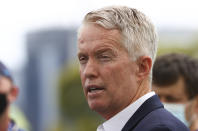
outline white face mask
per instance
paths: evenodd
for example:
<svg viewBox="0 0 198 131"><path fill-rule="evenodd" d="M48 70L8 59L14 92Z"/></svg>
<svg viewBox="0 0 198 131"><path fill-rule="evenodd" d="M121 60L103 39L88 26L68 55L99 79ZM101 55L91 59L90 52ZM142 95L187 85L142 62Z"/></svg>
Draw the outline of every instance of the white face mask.
<svg viewBox="0 0 198 131"><path fill-rule="evenodd" d="M185 118L185 104L177 104L173 103L175 104L169 103L163 103L165 108L166 109L170 112L177 118L181 121L188 127L189 127L189 123L188 122Z"/></svg>

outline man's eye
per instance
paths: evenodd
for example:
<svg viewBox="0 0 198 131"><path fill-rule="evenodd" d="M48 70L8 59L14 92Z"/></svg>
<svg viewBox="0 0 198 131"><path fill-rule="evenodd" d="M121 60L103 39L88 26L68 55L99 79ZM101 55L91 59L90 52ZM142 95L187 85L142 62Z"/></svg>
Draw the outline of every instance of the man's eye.
<svg viewBox="0 0 198 131"><path fill-rule="evenodd" d="M107 55L101 55L100 54L99 59L103 61L107 61L111 60L111 57Z"/></svg>
<svg viewBox="0 0 198 131"><path fill-rule="evenodd" d="M169 102L178 102L179 100L178 99L171 96L166 96L166 100Z"/></svg>
<svg viewBox="0 0 198 131"><path fill-rule="evenodd" d="M79 62L82 64L86 63L87 59L88 58L84 56L80 56L79 58Z"/></svg>

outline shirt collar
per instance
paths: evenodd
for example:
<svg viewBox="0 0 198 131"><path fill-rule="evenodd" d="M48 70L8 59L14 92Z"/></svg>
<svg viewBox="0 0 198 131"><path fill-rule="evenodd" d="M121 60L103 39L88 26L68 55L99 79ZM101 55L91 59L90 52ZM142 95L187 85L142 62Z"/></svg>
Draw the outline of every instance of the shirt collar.
<svg viewBox="0 0 198 131"><path fill-rule="evenodd" d="M150 92L141 97L131 104L124 109L120 112L114 116L113 117L102 124L97 128L97 131L121 131L121 130L130 118L144 102L148 99L154 95L155 95L155 92L151 91L153 92Z"/></svg>

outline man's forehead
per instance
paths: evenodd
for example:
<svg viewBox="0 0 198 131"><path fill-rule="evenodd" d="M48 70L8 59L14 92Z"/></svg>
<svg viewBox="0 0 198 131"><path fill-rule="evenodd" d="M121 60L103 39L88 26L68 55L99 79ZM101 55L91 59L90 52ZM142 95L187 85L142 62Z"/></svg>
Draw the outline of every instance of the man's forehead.
<svg viewBox="0 0 198 131"><path fill-rule="evenodd" d="M0 74L0 83L4 82L5 81L9 83L12 83L10 79L4 76L1 76Z"/></svg>
<svg viewBox="0 0 198 131"><path fill-rule="evenodd" d="M184 81L181 77L176 83L169 85L163 85L161 86L153 84L153 89L158 93L162 94L166 94L181 95L186 95L187 97L187 93L185 87L186 89Z"/></svg>
<svg viewBox="0 0 198 131"><path fill-rule="evenodd" d="M84 24L86 25L82 25L79 30L78 35L78 42L82 42L82 40L87 40L91 39L89 40L96 39L101 39L101 38L106 36L107 37L111 37L115 38L113 37L120 39L120 31L116 29L106 29L103 27L99 25L93 24Z"/></svg>
<svg viewBox="0 0 198 131"><path fill-rule="evenodd" d="M12 88L12 82L10 81L11 80L3 76L0 76L0 91L6 91L10 89L11 86Z"/></svg>

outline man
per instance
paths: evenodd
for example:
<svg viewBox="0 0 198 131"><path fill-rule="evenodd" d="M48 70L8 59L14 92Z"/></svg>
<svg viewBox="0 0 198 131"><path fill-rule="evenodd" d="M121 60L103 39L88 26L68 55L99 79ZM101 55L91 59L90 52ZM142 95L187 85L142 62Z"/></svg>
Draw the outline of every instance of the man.
<svg viewBox="0 0 198 131"><path fill-rule="evenodd" d="M186 55L182 54L170 53L172 54L168 54L158 57L154 65L153 70L153 89L159 96L161 101L164 102L166 108L182 121L188 126L189 126L192 131L198 130L198 86L197 88L198 82L198 60L192 58ZM186 109L186 120L185 117L185 107Z"/></svg>
<svg viewBox="0 0 198 131"><path fill-rule="evenodd" d="M80 75L84 93L90 108L98 113L107 120L107 121L98 127L97 131L166 131L164 130L172 131L184 131L188 130L181 122L163 108L163 106L154 92L151 92L151 76L152 64L155 58L157 47L157 36L153 25L145 15L135 9L121 6L117 6L115 7L108 7L90 12L86 15L80 28L78 34L78 57L80 65Z"/></svg>
<svg viewBox="0 0 198 131"><path fill-rule="evenodd" d="M14 121L9 118L9 114L10 104L16 100L18 93L18 88L13 84L13 80L7 68L0 62L0 131L23 131L17 127Z"/></svg>

